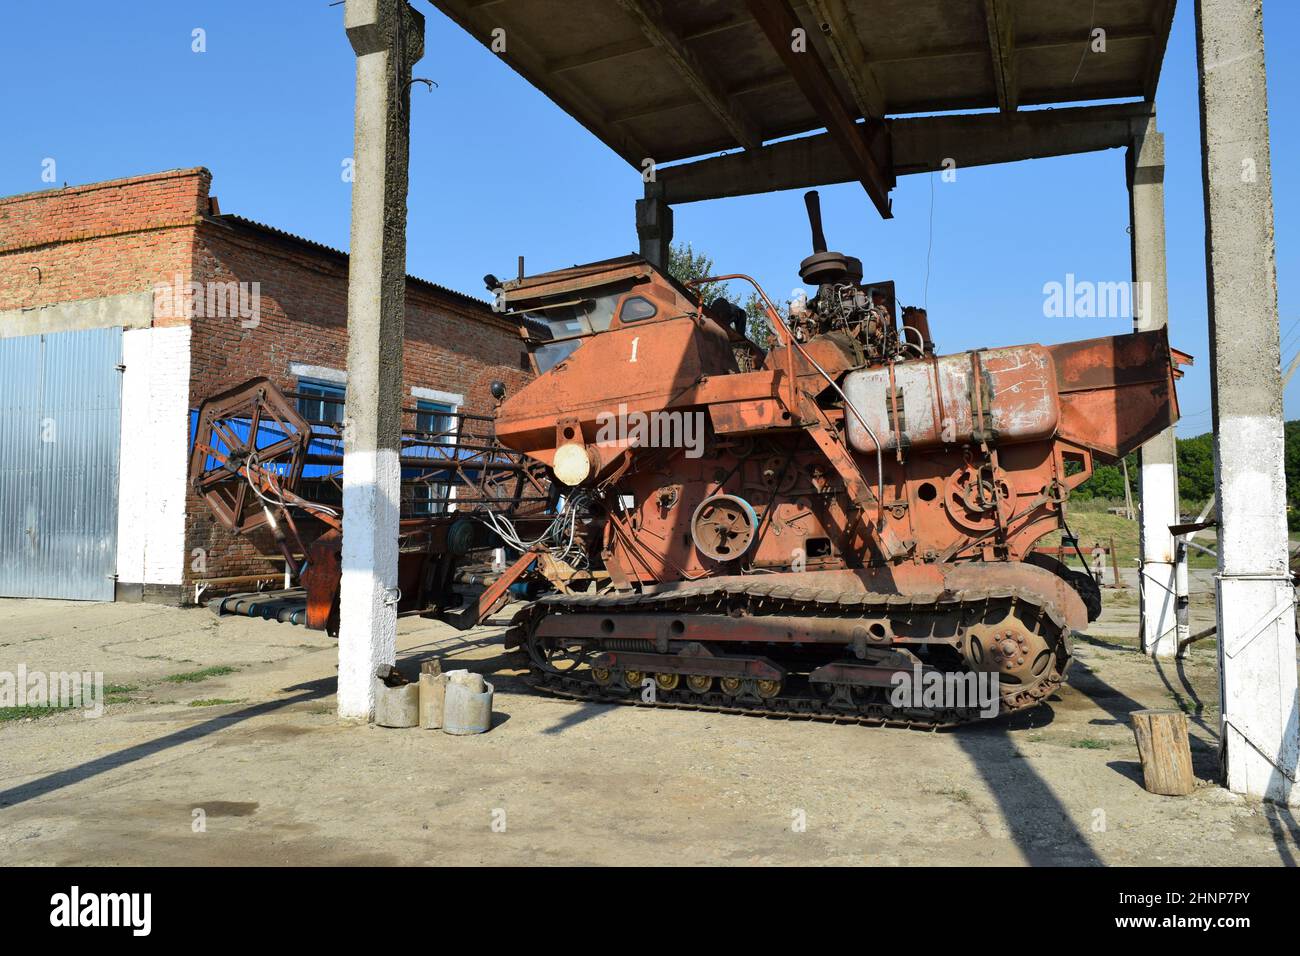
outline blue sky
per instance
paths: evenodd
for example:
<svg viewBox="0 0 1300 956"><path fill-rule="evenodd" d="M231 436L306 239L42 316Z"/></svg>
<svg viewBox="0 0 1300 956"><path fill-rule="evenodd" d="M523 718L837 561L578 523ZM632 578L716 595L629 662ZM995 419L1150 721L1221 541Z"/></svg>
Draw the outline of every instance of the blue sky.
<svg viewBox="0 0 1300 956"><path fill-rule="evenodd" d="M342 29L342 7L302 0L133 0L127 3L45 1L8 4L0 51L4 145L0 152L0 196L41 189L42 160L55 159L58 183L77 184L184 166L207 165L223 208L338 247L347 248L350 194L339 172L351 152L354 58ZM533 272L630 252L636 247L633 207L642 185L635 171L426 2L416 1L427 18L426 53L416 72L439 83L432 92L414 88L408 268L412 273L479 296L484 273L513 274L520 253ZM1128 278L1128 215L1122 150L959 172L956 183L927 176L904 176L894 194L895 220L881 221L858 185L821 188L829 244L863 259L868 278L894 278L903 303L928 305L937 342L944 351L1025 341L1056 342L1127 331L1127 320L1044 319L1043 284L1073 275L1098 282ZM1156 105L1166 137L1171 339L1198 359L1180 387L1184 435L1207 431L1210 423L1203 216L1192 0L1180 0ZM676 237L712 255L720 271L753 273L773 295L790 295L809 242L800 193L788 192L676 207ZM1284 363L1300 348L1300 186L1290 171L1300 168L1300 60L1292 52L1300 35L1300 5L1291 0L1265 0L1265 14ZM1300 417L1300 375L1287 394L1287 417ZM191 51L193 29L206 30L206 53Z"/></svg>

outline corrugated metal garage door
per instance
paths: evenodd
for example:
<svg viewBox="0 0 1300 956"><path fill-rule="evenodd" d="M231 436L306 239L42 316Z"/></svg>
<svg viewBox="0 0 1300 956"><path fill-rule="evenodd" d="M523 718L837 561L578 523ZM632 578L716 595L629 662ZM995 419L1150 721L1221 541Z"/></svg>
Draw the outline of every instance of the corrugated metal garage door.
<svg viewBox="0 0 1300 956"><path fill-rule="evenodd" d="M0 340L0 596L113 600L116 563L118 470L120 435L122 328L106 328Z"/></svg>

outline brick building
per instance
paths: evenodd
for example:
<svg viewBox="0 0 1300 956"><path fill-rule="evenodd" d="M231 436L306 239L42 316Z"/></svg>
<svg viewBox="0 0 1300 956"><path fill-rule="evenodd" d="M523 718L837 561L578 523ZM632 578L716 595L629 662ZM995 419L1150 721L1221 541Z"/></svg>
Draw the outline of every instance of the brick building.
<svg viewBox="0 0 1300 956"><path fill-rule="evenodd" d="M0 595L185 601L197 578L268 572L269 566L246 541L231 541L187 485L192 410L206 397L261 374L287 390L311 395L308 418L340 416L345 383L347 255L337 250L219 210L208 171L198 167L0 199ZM498 378L514 389L530 377L517 329L479 300L413 277L407 281L403 404L433 413L491 411L489 383Z"/></svg>

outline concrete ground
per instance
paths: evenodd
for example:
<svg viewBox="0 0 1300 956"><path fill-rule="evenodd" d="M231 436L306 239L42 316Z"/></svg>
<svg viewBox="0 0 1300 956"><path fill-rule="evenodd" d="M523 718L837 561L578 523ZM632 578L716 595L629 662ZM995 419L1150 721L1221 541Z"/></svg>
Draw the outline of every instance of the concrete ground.
<svg viewBox="0 0 1300 956"><path fill-rule="evenodd" d="M1107 591L1107 612L1078 647L1068 686L1034 713L957 732L932 733L567 702L539 696L522 685L519 657L502 654L494 627L461 634L440 623L411 618L401 621L399 643L406 670L431 656L484 672L497 684L496 727L486 736L456 738L438 732L339 725L334 716L335 642L295 626L147 605L0 600L0 671L102 670L114 700L98 720L72 712L0 721L0 858L9 864L932 864L1091 864L1292 865L1299 857L1300 824L1288 810L1246 802L1209 783L1187 798L1157 797L1144 792L1127 714L1138 707L1182 707L1190 713L1196 771L1211 778L1216 768L1217 694L1213 642L1199 644L1182 666L1157 668L1132 650L1137 610L1132 592ZM1207 598L1197 598L1193 629L1213 619Z"/></svg>

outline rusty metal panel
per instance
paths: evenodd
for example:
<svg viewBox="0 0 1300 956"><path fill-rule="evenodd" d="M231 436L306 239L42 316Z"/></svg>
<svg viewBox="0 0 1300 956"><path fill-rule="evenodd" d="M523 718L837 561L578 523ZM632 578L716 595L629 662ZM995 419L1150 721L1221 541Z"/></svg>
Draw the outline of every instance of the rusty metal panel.
<svg viewBox="0 0 1300 956"><path fill-rule="evenodd" d="M651 267L638 256L627 256L612 260L550 272L541 275L509 280L503 283L504 300L509 303L526 302L538 298L578 292L593 286L606 286L630 279L640 279L651 275Z"/></svg>
<svg viewBox="0 0 1300 956"><path fill-rule="evenodd" d="M117 537L121 396L122 328L106 328L0 340L0 596L98 600L113 600Z"/></svg>
<svg viewBox="0 0 1300 956"><path fill-rule="evenodd" d="M1062 344L1050 347L1060 383L1061 420L1057 437L1093 449L1102 461L1118 460L1176 422L1179 416L1174 383L1174 372L1165 328Z"/></svg>
<svg viewBox="0 0 1300 956"><path fill-rule="evenodd" d="M753 400L721 403L710 405L708 411L716 434L741 434L758 431L790 425L788 412L783 421L781 407L775 399L766 398Z"/></svg>
<svg viewBox="0 0 1300 956"><path fill-rule="evenodd" d="M1165 328L1147 331L1075 341L1052 346L1050 350L1056 363L1062 393L1119 387L1144 383L1165 383L1170 375L1171 356Z"/></svg>
<svg viewBox="0 0 1300 956"><path fill-rule="evenodd" d="M1040 440L1052 435L1058 420L1056 375L1048 351L1040 346L1029 345L954 354L930 360L917 360L855 371L845 377L845 393L887 451L897 447L900 434L903 446L920 448L968 443L977 432L987 432L983 437L1009 443ZM850 442L859 452L875 452L876 444L854 414L846 415ZM975 388L978 367L979 391Z"/></svg>
<svg viewBox="0 0 1300 956"><path fill-rule="evenodd" d="M706 376L723 374L731 355L725 330L714 322L700 323L688 316L620 327L582 338L583 345L562 362L515 393L497 415L497 434L505 445L542 457L553 440L557 418L567 416L579 422L586 442L597 441L602 415L625 415L666 409Z"/></svg>

